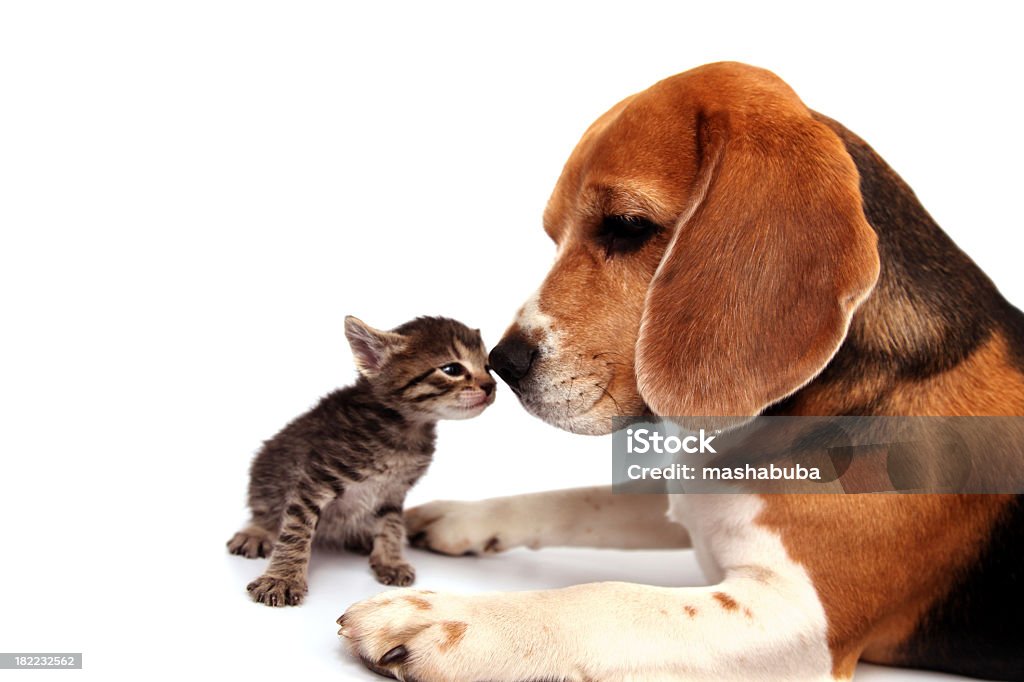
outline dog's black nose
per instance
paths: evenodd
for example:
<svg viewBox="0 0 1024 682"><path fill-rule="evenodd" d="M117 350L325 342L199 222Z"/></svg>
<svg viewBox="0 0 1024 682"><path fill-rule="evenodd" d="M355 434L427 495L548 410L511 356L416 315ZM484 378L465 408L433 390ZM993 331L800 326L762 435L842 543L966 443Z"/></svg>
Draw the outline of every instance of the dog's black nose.
<svg viewBox="0 0 1024 682"><path fill-rule="evenodd" d="M516 388L519 381L527 375L537 353L537 348L520 335L515 333L504 338L492 350L489 355L489 363L496 373L511 387Z"/></svg>

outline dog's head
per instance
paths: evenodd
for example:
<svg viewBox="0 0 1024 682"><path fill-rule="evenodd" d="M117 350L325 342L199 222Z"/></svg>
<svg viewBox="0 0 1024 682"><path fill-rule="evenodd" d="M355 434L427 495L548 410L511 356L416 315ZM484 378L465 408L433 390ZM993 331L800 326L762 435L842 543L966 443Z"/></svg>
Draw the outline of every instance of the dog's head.
<svg viewBox="0 0 1024 682"><path fill-rule="evenodd" d="M738 64L712 64L665 80L617 104L588 129L567 162L544 214L544 228L557 246L556 263L489 357L494 369L513 388L528 411L550 423L578 433L607 433L614 415L657 414L667 416L752 416L806 384L826 365L844 340L852 313L874 287L879 267L875 235L863 215L856 168L837 136L811 114L790 88L770 72Z"/></svg>

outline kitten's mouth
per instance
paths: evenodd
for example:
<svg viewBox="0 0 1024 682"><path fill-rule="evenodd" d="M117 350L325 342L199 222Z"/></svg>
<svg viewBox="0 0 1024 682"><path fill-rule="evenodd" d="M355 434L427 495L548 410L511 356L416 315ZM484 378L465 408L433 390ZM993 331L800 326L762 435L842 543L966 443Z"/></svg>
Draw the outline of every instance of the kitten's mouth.
<svg viewBox="0 0 1024 682"><path fill-rule="evenodd" d="M485 407L491 403L493 399L493 393L489 395L482 392L474 392L473 396L461 395L458 407L470 411Z"/></svg>
<svg viewBox="0 0 1024 682"><path fill-rule="evenodd" d="M463 389L457 397L456 405L455 406L458 411L466 414L480 413L494 401L495 394L493 391L489 393L482 390L472 389Z"/></svg>

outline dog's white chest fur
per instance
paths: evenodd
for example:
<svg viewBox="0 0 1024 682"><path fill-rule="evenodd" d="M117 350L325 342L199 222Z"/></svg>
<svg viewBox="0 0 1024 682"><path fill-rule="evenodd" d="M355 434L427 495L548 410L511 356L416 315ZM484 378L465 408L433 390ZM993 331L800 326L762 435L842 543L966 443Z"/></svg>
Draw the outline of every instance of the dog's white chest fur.
<svg viewBox="0 0 1024 682"><path fill-rule="evenodd" d="M833 662L827 643L827 620L817 592L806 570L790 557L778 533L756 522L766 504L760 496L743 494L699 495L669 494L668 518L685 526L690 534L699 563L709 583L731 585L731 590L746 592L743 596L754 612L766 613L783 605L795 615L799 615L799 626L806 648L792 653L800 659L791 661L792 669L804 675L817 669L826 678ZM769 621L777 621L779 627L780 647L794 636L790 628L797 623L787 623L784 614L776 613ZM759 584L757 589L745 590L753 583Z"/></svg>

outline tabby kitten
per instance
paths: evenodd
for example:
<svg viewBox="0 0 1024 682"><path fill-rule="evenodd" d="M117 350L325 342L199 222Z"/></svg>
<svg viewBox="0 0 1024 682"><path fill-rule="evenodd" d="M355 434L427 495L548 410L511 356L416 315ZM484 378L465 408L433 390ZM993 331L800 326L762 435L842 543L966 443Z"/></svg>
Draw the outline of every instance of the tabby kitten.
<svg viewBox="0 0 1024 682"><path fill-rule="evenodd" d="M369 563L379 583L405 586L414 582L414 569L403 557L405 534L402 512L405 495L429 467L435 445L435 424L440 419L463 419L477 416L493 402L496 383L488 372L487 352L478 330L471 330L455 320L437 317L420 317L389 332L373 329L355 317L346 317L345 330L360 374L355 384L327 395L311 410L293 421L262 446L250 469L249 502L253 520L227 543L230 552L251 558L271 556L265 573L246 587L255 601L271 606L298 605L307 591L306 573L312 542L369 553Z"/></svg>

